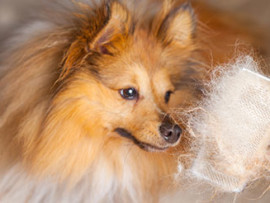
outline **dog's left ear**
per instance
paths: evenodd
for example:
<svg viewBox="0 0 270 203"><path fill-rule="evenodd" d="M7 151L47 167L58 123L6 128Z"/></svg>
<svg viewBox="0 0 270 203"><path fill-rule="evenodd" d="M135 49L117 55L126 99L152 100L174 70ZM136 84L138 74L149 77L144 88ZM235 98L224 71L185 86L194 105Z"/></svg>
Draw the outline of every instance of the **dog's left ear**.
<svg viewBox="0 0 270 203"><path fill-rule="evenodd" d="M194 34L195 33L196 23L195 16L192 8L190 4L191 3L186 3L179 6L172 8L165 16L165 17L161 23L157 33L157 37L166 45L173 43L179 46L184 47L188 46L192 43Z"/></svg>

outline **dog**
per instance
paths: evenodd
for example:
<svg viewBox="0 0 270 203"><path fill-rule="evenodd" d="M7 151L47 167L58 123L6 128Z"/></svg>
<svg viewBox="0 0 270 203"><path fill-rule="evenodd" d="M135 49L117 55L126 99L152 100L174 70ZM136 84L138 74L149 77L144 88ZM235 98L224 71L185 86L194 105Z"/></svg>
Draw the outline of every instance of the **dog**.
<svg viewBox="0 0 270 203"><path fill-rule="evenodd" d="M116 0L92 3L74 3L72 9L55 13L44 25L44 21L34 30L28 30L28 34L16 38L2 54L0 88L0 148L1 152L0 167L0 202L157 202L162 195L174 191L174 175L177 171L179 153L185 153L186 137L185 123L173 116L172 108L177 106L184 109L193 104L200 98L203 90L202 81L207 79L207 73L211 63L224 61L232 47L223 47L218 44L234 42L237 37L230 35L230 31L215 24L212 29L223 32L220 36L199 29L201 25L198 19L206 19L208 15L203 14L202 10L195 13L190 4L179 1L165 1L152 7L140 1L136 11L132 6Z"/></svg>

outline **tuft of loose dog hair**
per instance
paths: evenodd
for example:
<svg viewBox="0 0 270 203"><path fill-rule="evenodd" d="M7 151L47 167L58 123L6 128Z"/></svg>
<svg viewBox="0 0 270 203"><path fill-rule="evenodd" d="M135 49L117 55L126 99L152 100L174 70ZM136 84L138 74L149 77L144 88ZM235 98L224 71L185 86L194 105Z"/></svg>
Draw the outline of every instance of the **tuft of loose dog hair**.
<svg viewBox="0 0 270 203"><path fill-rule="evenodd" d="M209 91L204 92L205 98L199 103L197 107L186 114L188 126L188 130L193 139L191 146L191 154L188 159L181 155L179 163L181 167L186 166L187 170L178 171L188 178L194 179L205 183L210 186L208 189L201 189L199 190L207 193L210 187L215 193L220 194L225 192L229 194L239 194L239 198L243 198L249 192L263 192L263 187L258 185L258 182L262 183L269 174L269 141L270 139L268 118L270 113L269 107L269 85L270 79L262 73L262 67L259 62L249 55L244 55L239 57L234 61L215 68L213 71L211 79L206 85Z"/></svg>

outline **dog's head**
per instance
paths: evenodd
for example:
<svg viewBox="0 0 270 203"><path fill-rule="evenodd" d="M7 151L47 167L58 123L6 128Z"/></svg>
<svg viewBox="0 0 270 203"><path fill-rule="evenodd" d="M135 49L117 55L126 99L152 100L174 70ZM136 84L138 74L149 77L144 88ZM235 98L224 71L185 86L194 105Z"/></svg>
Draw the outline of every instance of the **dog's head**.
<svg viewBox="0 0 270 203"><path fill-rule="evenodd" d="M182 131L181 126L175 122L170 113L170 106L176 91L173 79L187 81L192 72L189 66L189 59L195 48L194 38L194 18L192 10L188 4L176 6L165 5L161 11L146 17L129 12L126 8L116 1L109 4L105 4L95 11L89 11L84 7L81 15L77 15L73 25L60 33L68 33L68 44L61 65L61 73L55 86L57 88L54 92L50 105L42 122L42 127L36 140L32 140L27 137L25 154L34 162L38 170L53 170L58 169L67 174L79 170L85 170L91 161L99 155L100 150L109 149L104 145L111 145L115 149L131 145L142 148L139 152L150 151L162 151L175 145L179 142ZM177 97L177 101L187 100L184 93ZM185 85L182 89L192 89L192 87ZM65 171L61 170L65 164Z"/></svg>
<svg viewBox="0 0 270 203"><path fill-rule="evenodd" d="M194 27L194 18L192 10L187 4L164 9L149 20L133 16L124 6L117 2L113 2L103 6L90 22L83 21L76 39L71 45L65 59L62 74L69 82L56 98L60 99L81 98L79 104L75 103L72 109L76 109L79 120L87 121L88 136L97 136L102 135L117 138L136 144L141 148L148 151L155 151L164 150L177 144L180 139L182 129L170 115L169 110L170 97L174 94L175 89L172 78L184 74L190 56L195 46L193 41Z"/></svg>

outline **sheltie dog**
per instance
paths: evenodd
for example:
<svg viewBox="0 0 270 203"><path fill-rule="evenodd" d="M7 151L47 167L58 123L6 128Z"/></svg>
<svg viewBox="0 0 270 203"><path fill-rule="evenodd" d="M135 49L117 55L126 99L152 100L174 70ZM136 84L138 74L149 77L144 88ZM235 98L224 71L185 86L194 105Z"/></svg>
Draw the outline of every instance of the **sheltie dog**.
<svg viewBox="0 0 270 203"><path fill-rule="evenodd" d="M242 38L251 41L239 32L229 30L221 24L215 14L210 15L203 7L194 11L189 4L178 1L148 2L138 1L133 4L111 0L98 2L73 2L73 7L53 13L48 20L39 21L35 26L23 28L28 33L19 35L2 49L1 62L0 95L0 202L157 202L162 195L174 190L173 181L179 154L184 153L188 135L185 129L185 123L174 117L172 108L177 107L184 109L196 103L203 89L202 81L207 79L207 73L211 64L224 61L234 48L235 41ZM211 20L207 27L203 23L207 17Z"/></svg>

